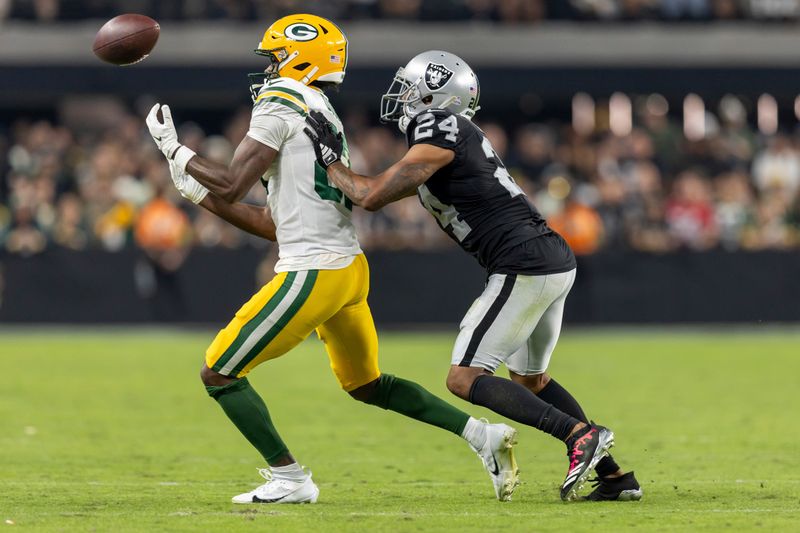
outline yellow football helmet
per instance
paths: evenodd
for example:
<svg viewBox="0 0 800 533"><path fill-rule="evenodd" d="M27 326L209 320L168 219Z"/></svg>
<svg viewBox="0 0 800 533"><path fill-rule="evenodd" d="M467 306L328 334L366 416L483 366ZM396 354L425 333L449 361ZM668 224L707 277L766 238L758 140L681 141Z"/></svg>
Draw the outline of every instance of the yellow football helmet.
<svg viewBox="0 0 800 533"><path fill-rule="evenodd" d="M274 22L266 31L255 53L269 58L270 62L262 75L269 79L280 77L288 77L307 85L315 81L339 84L343 81L347 62L347 48L348 42L342 31L332 22L319 16L308 14L296 14L284 17Z"/></svg>

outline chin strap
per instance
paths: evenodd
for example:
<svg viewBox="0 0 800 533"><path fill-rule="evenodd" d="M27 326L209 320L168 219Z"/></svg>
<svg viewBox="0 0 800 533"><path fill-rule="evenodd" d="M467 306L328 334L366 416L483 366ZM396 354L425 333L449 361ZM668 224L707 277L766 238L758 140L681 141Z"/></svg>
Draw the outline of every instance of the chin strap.
<svg viewBox="0 0 800 533"><path fill-rule="evenodd" d="M452 96L448 98L441 104L440 108L444 109L448 107L453 104L460 103L460 98L457 96Z"/></svg>
<svg viewBox="0 0 800 533"><path fill-rule="evenodd" d="M308 85L309 82L319 69L317 66L314 66L308 74L307 74L300 80L303 84Z"/></svg>
<svg viewBox="0 0 800 533"><path fill-rule="evenodd" d="M472 120L472 119L477 112L477 111L481 109L481 106L477 106L473 109L468 108L463 111L462 111L461 115L470 120Z"/></svg>
<svg viewBox="0 0 800 533"><path fill-rule="evenodd" d="M411 120L410 118L404 115L405 116L400 117L398 121L398 128L399 128L401 132L405 134L408 126Z"/></svg>

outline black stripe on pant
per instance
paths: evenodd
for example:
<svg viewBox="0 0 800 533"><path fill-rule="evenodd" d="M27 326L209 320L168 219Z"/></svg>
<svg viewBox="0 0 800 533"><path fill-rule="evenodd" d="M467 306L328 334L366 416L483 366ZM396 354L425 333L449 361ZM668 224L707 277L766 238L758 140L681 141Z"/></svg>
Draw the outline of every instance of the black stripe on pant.
<svg viewBox="0 0 800 533"><path fill-rule="evenodd" d="M510 297L516 278L516 274L508 274L505 278L503 285L499 293L483 318L473 332L464 356L459 364L462 367L469 367L483 338L501 311L503 307Z"/></svg>

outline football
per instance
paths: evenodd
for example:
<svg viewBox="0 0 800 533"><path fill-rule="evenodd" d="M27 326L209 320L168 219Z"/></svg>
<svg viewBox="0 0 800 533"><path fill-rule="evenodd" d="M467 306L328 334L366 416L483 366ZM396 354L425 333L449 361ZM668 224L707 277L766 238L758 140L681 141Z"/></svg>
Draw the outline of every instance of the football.
<svg viewBox="0 0 800 533"><path fill-rule="evenodd" d="M140 62L147 57L157 43L160 32L160 25L150 17L138 14L123 14L111 19L102 26L96 35L92 48L95 55L103 61L117 65L129 65Z"/></svg>

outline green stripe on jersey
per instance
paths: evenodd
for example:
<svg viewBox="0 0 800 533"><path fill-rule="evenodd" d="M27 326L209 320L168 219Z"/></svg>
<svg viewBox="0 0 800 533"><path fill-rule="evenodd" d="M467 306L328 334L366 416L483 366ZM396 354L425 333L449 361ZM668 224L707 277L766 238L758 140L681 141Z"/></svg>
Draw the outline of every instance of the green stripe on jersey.
<svg viewBox="0 0 800 533"><path fill-rule="evenodd" d="M289 322L297 313L307 300L312 290L318 275L319 270L310 270L307 274L306 278L298 294L287 310L276 320L274 325L269 330L252 348L233 369L230 375L236 375L243 370L246 365L261 353L269 344L286 326Z"/></svg>
<svg viewBox="0 0 800 533"><path fill-rule="evenodd" d="M268 85L266 90L277 90L288 94L295 97L305 104L305 100L302 94L297 91L290 89L279 84L273 85Z"/></svg>
<svg viewBox="0 0 800 533"><path fill-rule="evenodd" d="M275 103L280 104L289 108L295 111L304 117L308 114L300 107L294 103L287 99L276 96L272 96L259 100L256 104L256 108L266 103Z"/></svg>
<svg viewBox="0 0 800 533"><path fill-rule="evenodd" d="M219 372L233 356L252 333L258 325L262 323L275 309L285 297L292 285L297 275L297 272L289 272L281 285L274 295L270 298L262 309L249 321L244 325L234 341L213 366L212 370Z"/></svg>

